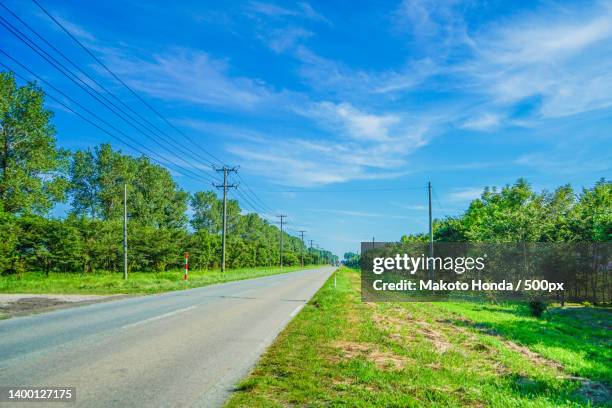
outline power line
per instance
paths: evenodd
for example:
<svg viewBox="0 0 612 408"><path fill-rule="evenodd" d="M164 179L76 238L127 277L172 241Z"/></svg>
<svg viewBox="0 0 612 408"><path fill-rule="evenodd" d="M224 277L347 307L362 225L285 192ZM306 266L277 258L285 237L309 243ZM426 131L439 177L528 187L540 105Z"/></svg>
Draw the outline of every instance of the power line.
<svg viewBox="0 0 612 408"><path fill-rule="evenodd" d="M428 187L406 187L404 188L401 187L397 188L378 188L356 189L327 190L307 190L303 189L281 190L271 190L257 189L254 191L273 193L335 193L358 192L381 191L395 191L418 190L424 190Z"/></svg>
<svg viewBox="0 0 612 408"><path fill-rule="evenodd" d="M72 39L77 44L116 80L124 87L132 93L137 99L170 127L182 135L207 155L218 162L224 165L223 161L219 159L214 155L201 147L185 133L174 125L163 115L143 98L120 78L109 68L92 52L68 30L54 17L36 0L32 0L40 9L46 15Z"/></svg>
<svg viewBox="0 0 612 408"><path fill-rule="evenodd" d="M250 187L243 178L239 175L238 176L239 178L243 183L247 189L251 194L253 198L257 201L266 209L271 212L273 212L273 210L262 201L257 195Z"/></svg>
<svg viewBox="0 0 612 408"><path fill-rule="evenodd" d="M5 5L0 3L2 7L31 32L70 64L83 75L101 89L111 96L124 107L138 117L142 121L148 124L147 130L151 131L151 127L156 130L158 134L160 133L168 137L171 137L164 132L147 119L134 110L127 104L85 71L70 58L66 56L63 52L56 47L22 19L14 12ZM100 94L104 99L118 109L121 109L101 94ZM76 76L74 76L84 84L89 87L89 85ZM121 110L124 114L128 115L125 111ZM132 120L134 118L130 115L129 115ZM141 122L138 123L145 127ZM208 162L212 165L214 163Z"/></svg>
<svg viewBox="0 0 612 408"><path fill-rule="evenodd" d="M159 142L154 134L147 134L139 127L133 124L134 120L132 116L128 114L109 100L97 90L93 88L55 58L45 51L22 32L5 19L0 16L0 25L1 25L41 57L72 82L87 93L98 102L104 106L114 114L141 134L151 140L163 150L170 152L166 147ZM193 167L202 171L179 156L178 158L189 167ZM208 174L204 173L206 178L213 179ZM172 145L172 142L162 138L167 143ZM10 56L10 58L23 66L23 65ZM144 127L141 123L136 122L139 126ZM42 81L49 84L49 81ZM105 100L104 102L100 98Z"/></svg>
<svg viewBox="0 0 612 408"><path fill-rule="evenodd" d="M246 209L249 209L256 213L260 214L263 217L267 217L265 213L268 211L262 211L262 209L252 202L252 200L239 189L236 189L236 193L242 200L243 204L245 204Z"/></svg>
<svg viewBox="0 0 612 408"><path fill-rule="evenodd" d="M443 209L441 205L437 195L436 190L435 188L432 188L432 192L435 200L437 204L439 209L442 211L443 211Z"/></svg>
<svg viewBox="0 0 612 408"><path fill-rule="evenodd" d="M78 117L121 143L138 152L152 161L162 166L168 166L165 163L148 155L124 140L110 132L109 131L73 109L59 99L48 93L45 95ZM26 78L15 72L12 68L1 62L0 61L0 66L2 66L9 71L13 72L17 77L27 82L29 82ZM127 135L126 136L130 141L143 147L146 150L150 150L145 147ZM190 177L187 174L183 173L179 170L176 171L188 177ZM4 53L1 49L0 52Z"/></svg>
<svg viewBox="0 0 612 408"><path fill-rule="evenodd" d="M197 161L202 158L195 158L191 151L169 139L169 135L132 108L88 73L6 6L0 3L1 6L40 40L100 89L105 92L122 106L118 105L81 78L73 71L42 48L31 38L7 20L0 16L0 24L12 34L72 82L119 118L144 136L150 139L166 152L166 147L158 141L157 137L172 146L179 148ZM124 144L154 161L166 166L171 164L178 168L183 168L138 142L70 97L65 93L28 69L17 60L4 53L6 55L40 81L45 83L74 104L82 109L96 119L116 132L121 134L150 153L149 155L136 148L55 98L49 95L54 100L74 114ZM158 117L171 127L182 135L205 154L223 164L221 160L203 148L186 134L176 127L120 78L55 18L37 1L32 1L57 25L90 56L116 80L127 89ZM243 200L265 219L265 212L274 212L250 187L239 174L239 176L246 188L244 194L239 193ZM201 168L195 166L179 156L178 158L188 166L183 170L199 179L199 176L189 168L197 169L208 179L214 178L203 172ZM156 160L151 156L158 156L161 160ZM203 159L209 163L214 164L209 159Z"/></svg>

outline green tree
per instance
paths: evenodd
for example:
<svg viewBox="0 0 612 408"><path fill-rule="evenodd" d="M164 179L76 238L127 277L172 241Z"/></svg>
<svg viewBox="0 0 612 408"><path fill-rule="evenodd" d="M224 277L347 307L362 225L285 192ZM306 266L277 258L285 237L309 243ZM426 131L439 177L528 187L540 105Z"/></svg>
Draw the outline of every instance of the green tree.
<svg viewBox="0 0 612 408"><path fill-rule="evenodd" d="M128 185L128 211L131 221L141 224L161 228L182 228L186 222L187 194L179 188L167 169L151 163L147 157L134 158L113 150L109 144L103 144L90 151L79 151L74 154L70 172L72 204L72 212L77 215L81 215L108 220L123 219L123 194L124 184Z"/></svg>
<svg viewBox="0 0 612 408"><path fill-rule="evenodd" d="M32 83L19 87L11 73L2 72L0 76L0 197L5 212L19 214L30 212L44 214L57 202L64 200L67 181L64 175L67 166L66 153L56 149L55 130L51 123L52 112L44 108L44 92Z"/></svg>
<svg viewBox="0 0 612 408"><path fill-rule="evenodd" d="M191 196L190 203L193 213L192 218L190 222L192 227L197 231L206 231L213 234L217 233L221 230L222 222L222 205L216 196L214 192L208 191L201 191L195 193Z"/></svg>
<svg viewBox="0 0 612 408"><path fill-rule="evenodd" d="M592 189L584 189L577 204L573 207L570 214L573 231L579 241L591 241L608 242L612 241L612 183L601 178Z"/></svg>

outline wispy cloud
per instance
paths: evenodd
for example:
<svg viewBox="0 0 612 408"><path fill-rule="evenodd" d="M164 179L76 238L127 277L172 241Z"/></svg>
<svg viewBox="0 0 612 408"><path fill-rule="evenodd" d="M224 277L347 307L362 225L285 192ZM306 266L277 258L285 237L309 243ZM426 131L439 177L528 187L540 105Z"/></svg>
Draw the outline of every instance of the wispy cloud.
<svg viewBox="0 0 612 408"><path fill-rule="evenodd" d="M501 122L501 118L500 115L489 113L484 113L478 116L468 119L460 125L462 128L482 131L489 130L499 127Z"/></svg>
<svg viewBox="0 0 612 408"><path fill-rule="evenodd" d="M344 131L351 137L358 140L385 141L389 141L391 136L391 129L400 122L400 118L395 115L387 114L378 115L364 112L357 109L349 103L345 102L336 104L331 102L325 101L316 104L302 113L326 124L341 128Z"/></svg>
<svg viewBox="0 0 612 408"><path fill-rule="evenodd" d="M286 27L267 30L264 34L260 34L260 36L267 45L274 51L278 53L282 53L295 47L304 40L314 35L311 31L305 29L300 27L290 26L292 27Z"/></svg>
<svg viewBox="0 0 612 408"><path fill-rule="evenodd" d="M423 205L416 205L406 204L398 202L393 202L393 201L388 204L390 204L400 208L413 211L422 211L427 210L427 206Z"/></svg>
<svg viewBox="0 0 612 408"><path fill-rule="evenodd" d="M227 61L216 59L204 52L182 48L176 48L166 53L142 58L127 56L118 53L105 55L105 59L111 63L115 72L122 76L133 87L153 97L166 100L187 102L210 106L222 107L234 109L248 109L269 101L273 98L274 94L263 82L246 77L234 76L230 73L231 68Z"/></svg>
<svg viewBox="0 0 612 408"><path fill-rule="evenodd" d="M337 209L308 209L309 211L331 213L355 217L379 218L396 219L412 219L412 217L405 216L392 214L371 212L361 211L343 210Z"/></svg>
<svg viewBox="0 0 612 408"><path fill-rule="evenodd" d="M543 152L525 154L519 157L515 162L516 164L540 171L549 174L551 173L568 175L586 171L603 174L609 173L612 168L612 154L602 157L596 157L591 151L578 146L573 149L569 150L541 153Z"/></svg>
<svg viewBox="0 0 612 408"><path fill-rule="evenodd" d="M296 17L321 22L329 23L329 20L319 13L307 2L298 2L292 7L280 6L274 3L268 2L251 2L247 8L249 12L269 17L279 18L292 17Z"/></svg>
<svg viewBox="0 0 612 408"><path fill-rule="evenodd" d="M80 39L92 42L96 41L96 37L90 32L81 26L66 19L58 16L54 17L72 34ZM55 25L53 27L60 31L60 28Z"/></svg>
<svg viewBox="0 0 612 408"><path fill-rule="evenodd" d="M325 140L315 141L296 138L281 140L271 137L255 143L230 144L226 149L244 163L243 167L249 171L266 177L273 182L278 184L303 187L345 182L352 180L385 179L398 177L406 172L399 170L405 162L397 158L395 152L388 147L362 146L358 144L354 144Z"/></svg>
<svg viewBox="0 0 612 408"><path fill-rule="evenodd" d="M471 201L475 199L480 197L483 191L483 188L473 187L469 187L471 188L457 189L448 194L447 200L453 202L460 202Z"/></svg>
<svg viewBox="0 0 612 408"><path fill-rule="evenodd" d="M514 17L502 25L493 25L470 38L473 57L456 68L459 75L464 77L471 90L484 93L500 106L510 106L530 97L539 96L543 99L538 113L543 117L560 117L612 106L612 34L612 5L600 3L594 7L584 10L550 7Z"/></svg>

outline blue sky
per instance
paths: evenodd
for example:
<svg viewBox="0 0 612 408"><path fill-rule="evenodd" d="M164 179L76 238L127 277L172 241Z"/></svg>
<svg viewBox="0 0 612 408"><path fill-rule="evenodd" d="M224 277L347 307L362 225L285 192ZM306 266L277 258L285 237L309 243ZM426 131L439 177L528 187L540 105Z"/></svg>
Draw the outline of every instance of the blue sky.
<svg viewBox="0 0 612 408"><path fill-rule="evenodd" d="M271 210L288 214L290 232L307 229L306 237L339 254L358 249L360 240L397 240L402 234L426 231L427 180L434 184L434 217L457 214L487 185L503 185L525 176L537 190L550 189L569 182L578 190L610 175L612 114L612 2L405 1L379 2L138 2L121 1L89 2L40 0L43 5L131 87L136 90L186 134L226 163L240 165L241 176ZM29 1L8 1L6 5L150 121L158 119L87 56ZM1 47L36 72L124 130L134 133L1 27ZM129 154L139 154L80 120L52 101L48 106L55 111L59 145L73 150L108 141ZM210 184L175 174L177 181L187 191L210 189ZM166 151L136 134L143 143L172 163L180 153L169 146ZM190 141L168 129L176 143L188 146ZM0 14L15 24L3 9ZM192 163L203 169L206 163Z"/></svg>

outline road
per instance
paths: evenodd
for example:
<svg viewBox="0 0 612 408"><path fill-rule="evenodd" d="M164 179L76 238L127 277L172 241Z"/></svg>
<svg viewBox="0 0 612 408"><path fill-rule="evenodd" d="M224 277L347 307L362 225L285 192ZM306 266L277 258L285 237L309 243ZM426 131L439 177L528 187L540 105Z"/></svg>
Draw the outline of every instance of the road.
<svg viewBox="0 0 612 408"><path fill-rule="evenodd" d="M209 407L222 405L236 383L246 375L266 348L291 319L322 285L335 268L329 267L314 269L175 292L126 299L0 321L0 386L53 386L76 387L77 407ZM69 406L74 407L75 403L53 403L53 407ZM41 407L40 403L19 403L19 407L34 406Z"/></svg>

